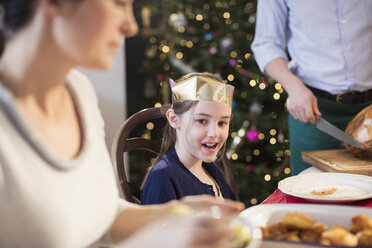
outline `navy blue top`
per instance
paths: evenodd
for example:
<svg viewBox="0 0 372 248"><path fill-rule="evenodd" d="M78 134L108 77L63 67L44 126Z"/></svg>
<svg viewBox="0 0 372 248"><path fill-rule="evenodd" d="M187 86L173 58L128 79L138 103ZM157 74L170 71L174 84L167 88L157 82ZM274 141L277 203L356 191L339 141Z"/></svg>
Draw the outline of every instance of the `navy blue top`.
<svg viewBox="0 0 372 248"><path fill-rule="evenodd" d="M176 199L179 199L185 196L207 194L215 196L215 193L212 185L209 185L202 182L185 167L180 161L176 153L175 148L166 153L162 160L159 161L149 173L142 189L142 204L145 205L163 203ZM229 199L236 200L236 197L224 178L221 172L215 163L207 163L203 162L202 165L213 178L219 186L223 197Z"/></svg>

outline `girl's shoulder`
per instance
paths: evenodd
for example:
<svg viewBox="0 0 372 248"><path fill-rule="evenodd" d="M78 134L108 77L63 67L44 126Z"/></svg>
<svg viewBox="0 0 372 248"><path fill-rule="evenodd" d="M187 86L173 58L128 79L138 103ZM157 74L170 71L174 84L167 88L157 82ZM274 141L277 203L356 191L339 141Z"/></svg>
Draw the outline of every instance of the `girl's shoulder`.
<svg viewBox="0 0 372 248"><path fill-rule="evenodd" d="M182 166L179 165L179 161L175 153L169 152L164 155L164 157L149 171L149 176L152 175L163 176L167 175L171 177L175 175L183 174Z"/></svg>
<svg viewBox="0 0 372 248"><path fill-rule="evenodd" d="M172 170L170 164L165 161L167 160L162 159L152 168L151 169L148 173L145 181L144 188L150 183L150 184L154 184L154 182L163 183L171 178L172 178Z"/></svg>
<svg viewBox="0 0 372 248"><path fill-rule="evenodd" d="M175 163L167 157L165 156L151 169L150 173L152 172L156 172L158 173L163 172L170 171L174 170L176 166L175 165L174 167Z"/></svg>
<svg viewBox="0 0 372 248"><path fill-rule="evenodd" d="M170 169L171 165L167 159L163 157L151 170L150 173L156 171L165 171Z"/></svg>
<svg viewBox="0 0 372 248"><path fill-rule="evenodd" d="M156 169L157 170L169 170L173 168L176 163L178 163L178 158L176 154L173 150L171 150L164 154L164 155L157 163L152 169L152 170Z"/></svg>

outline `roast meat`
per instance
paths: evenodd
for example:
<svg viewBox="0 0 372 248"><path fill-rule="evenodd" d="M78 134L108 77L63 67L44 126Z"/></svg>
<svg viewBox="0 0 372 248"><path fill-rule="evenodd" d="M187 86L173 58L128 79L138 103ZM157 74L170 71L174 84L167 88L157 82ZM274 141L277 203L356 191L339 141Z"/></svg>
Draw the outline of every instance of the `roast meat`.
<svg viewBox="0 0 372 248"><path fill-rule="evenodd" d="M345 132L354 138L358 142L364 147L360 148L355 147L345 144L347 149L349 149L356 157L363 158L372 158L372 105L370 105L357 114L348 124L346 128Z"/></svg>

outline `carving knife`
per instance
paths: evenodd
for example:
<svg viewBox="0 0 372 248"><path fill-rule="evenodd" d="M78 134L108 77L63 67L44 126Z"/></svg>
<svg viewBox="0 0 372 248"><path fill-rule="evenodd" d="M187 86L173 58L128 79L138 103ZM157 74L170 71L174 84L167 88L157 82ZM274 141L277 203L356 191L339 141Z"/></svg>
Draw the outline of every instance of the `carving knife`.
<svg viewBox="0 0 372 248"><path fill-rule="evenodd" d="M360 144L354 139L349 135L344 132L338 128L321 117L317 116L317 120L316 127L320 130L337 139L350 145L358 148L362 148L362 145Z"/></svg>

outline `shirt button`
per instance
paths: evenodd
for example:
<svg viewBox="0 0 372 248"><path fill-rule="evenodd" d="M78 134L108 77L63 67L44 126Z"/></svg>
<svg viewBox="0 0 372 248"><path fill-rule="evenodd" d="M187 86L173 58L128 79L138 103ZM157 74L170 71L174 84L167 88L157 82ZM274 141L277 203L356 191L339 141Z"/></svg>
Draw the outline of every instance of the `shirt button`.
<svg viewBox="0 0 372 248"><path fill-rule="evenodd" d="M350 78L354 75L351 73L346 74L349 76L347 77L351 77Z"/></svg>
<svg viewBox="0 0 372 248"><path fill-rule="evenodd" d="M341 22L342 24L346 24L346 20L342 20Z"/></svg>
<svg viewBox="0 0 372 248"><path fill-rule="evenodd" d="M350 46L347 46L345 49L345 51L349 51L350 50Z"/></svg>

